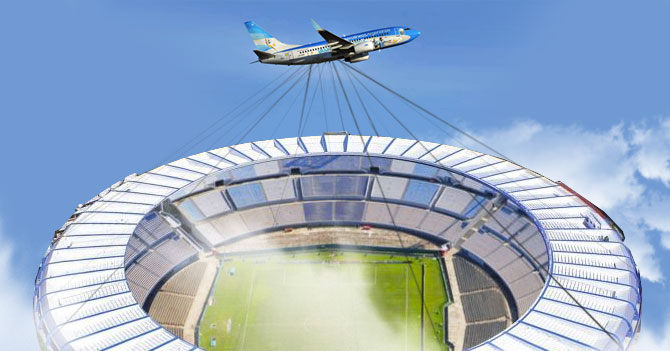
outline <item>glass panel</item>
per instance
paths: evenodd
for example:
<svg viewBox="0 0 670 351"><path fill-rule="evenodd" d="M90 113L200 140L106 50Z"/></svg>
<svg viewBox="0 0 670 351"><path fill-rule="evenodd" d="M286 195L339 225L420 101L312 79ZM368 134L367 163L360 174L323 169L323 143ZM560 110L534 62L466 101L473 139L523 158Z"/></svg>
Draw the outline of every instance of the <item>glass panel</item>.
<svg viewBox="0 0 670 351"><path fill-rule="evenodd" d="M403 197L403 200L414 203L423 205L428 206L430 202L434 196L439 186L436 184L423 181L415 180L410 180Z"/></svg>
<svg viewBox="0 0 670 351"><path fill-rule="evenodd" d="M391 199L400 200L405 190L408 179L402 178L398 178L383 176L379 176L375 178L375 182L373 186L372 195L373 198L382 199Z"/></svg>
<svg viewBox="0 0 670 351"><path fill-rule="evenodd" d="M391 165L393 160L389 158L377 157L364 157L362 163L364 168L375 167L379 169L381 173L387 172L391 169Z"/></svg>
<svg viewBox="0 0 670 351"><path fill-rule="evenodd" d="M447 211L449 214L460 215L466 207L472 200L474 195L468 192L458 189L450 187L446 187L438 200L435 205L436 208L442 210Z"/></svg>
<svg viewBox="0 0 670 351"><path fill-rule="evenodd" d="M252 165L248 166L246 166L231 170L230 175L233 180L242 180L252 178L256 176L257 175L255 169L256 168Z"/></svg>
<svg viewBox="0 0 670 351"><path fill-rule="evenodd" d="M414 162L399 160L393 160L391 164L391 172L403 174L413 174L414 169L417 164Z"/></svg>
<svg viewBox="0 0 670 351"><path fill-rule="evenodd" d="M363 213L365 206L365 202L337 202L335 209L335 219L342 221L355 221L360 222L362 219Z"/></svg>
<svg viewBox="0 0 670 351"><path fill-rule="evenodd" d="M335 192L335 176L316 176L314 177L307 177L300 179L301 183L303 195L304 198L310 198L328 196L333 196Z"/></svg>
<svg viewBox="0 0 670 351"><path fill-rule="evenodd" d="M268 201L275 201L295 199L296 195L295 189L292 180L288 178L282 178L278 179L265 180L261 182Z"/></svg>
<svg viewBox="0 0 670 351"><path fill-rule="evenodd" d="M305 157L281 161L281 166L284 171L288 171L292 168L300 168L302 173L308 173L312 171L331 171L335 170L354 171L359 171L361 168L361 156L311 156L309 157Z"/></svg>
<svg viewBox="0 0 670 351"><path fill-rule="evenodd" d="M264 162L254 165L255 174L260 177L271 175L274 175L282 173L279 166L279 162L275 161L267 161L269 162Z"/></svg>
<svg viewBox="0 0 670 351"><path fill-rule="evenodd" d="M348 197L352 196L359 197L364 197L366 192L367 187L367 183L368 177L358 176L337 176L336 179L336 197Z"/></svg>
<svg viewBox="0 0 670 351"><path fill-rule="evenodd" d="M301 179L302 190L304 198L333 197L357 197L361 198L365 196L367 185L367 177L363 176L336 176L327 175L323 176L319 176L305 177Z"/></svg>
<svg viewBox="0 0 670 351"><path fill-rule="evenodd" d="M255 183L251 183L238 186L231 187L227 190L237 207L240 208L246 207L261 203L266 202L266 198L260 183Z"/></svg>
<svg viewBox="0 0 670 351"><path fill-rule="evenodd" d="M217 190L213 190L196 196L192 198L195 204L206 217L213 216L224 212L230 210L229 206L226 202L221 192Z"/></svg>
<svg viewBox="0 0 670 351"><path fill-rule="evenodd" d="M438 168L422 164L416 164L415 168L414 169L414 174L419 176L431 178L436 176L438 172Z"/></svg>
<svg viewBox="0 0 670 351"><path fill-rule="evenodd" d="M188 199L179 204L178 206L181 212L185 213L189 220L194 221L198 221L203 219L204 217L203 215L197 207L193 204L192 200Z"/></svg>
<svg viewBox="0 0 670 351"><path fill-rule="evenodd" d="M314 202L310 203L304 203L305 217L306 221L310 222L321 221L331 221L333 216L333 202Z"/></svg>
<svg viewBox="0 0 670 351"><path fill-rule="evenodd" d="M479 195L477 195L470 203L463 213L464 216L470 218L475 216L484 205L486 202L486 198L483 197Z"/></svg>

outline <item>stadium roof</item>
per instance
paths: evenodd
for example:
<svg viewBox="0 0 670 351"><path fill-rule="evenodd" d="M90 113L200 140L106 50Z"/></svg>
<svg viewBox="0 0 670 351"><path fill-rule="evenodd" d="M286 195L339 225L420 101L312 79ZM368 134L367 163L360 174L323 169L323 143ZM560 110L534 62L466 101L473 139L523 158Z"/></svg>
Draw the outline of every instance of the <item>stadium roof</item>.
<svg viewBox="0 0 670 351"><path fill-rule="evenodd" d="M167 200L179 200L207 189L228 171L265 160L328 154L381 156L412 161L418 164L436 165L446 170L478 181L502 193L529 216L539 228L549 256L548 270L553 278L546 280L540 295L529 310L504 332L472 350L608 350L627 349L638 330L641 306L639 274L630 252L623 243L623 234L604 214L570 189L509 161L474 151L446 145L396 138L328 134L319 136L270 140L225 147L184 158L141 174L132 174L104 191L77 209L75 213L57 233L44 258L36 279L34 309L38 332L44 348L50 350L197 350L194 346L174 336L150 318L132 294L127 284L124 257L129 240L140 221ZM578 209L589 210L591 223L575 215Z"/></svg>

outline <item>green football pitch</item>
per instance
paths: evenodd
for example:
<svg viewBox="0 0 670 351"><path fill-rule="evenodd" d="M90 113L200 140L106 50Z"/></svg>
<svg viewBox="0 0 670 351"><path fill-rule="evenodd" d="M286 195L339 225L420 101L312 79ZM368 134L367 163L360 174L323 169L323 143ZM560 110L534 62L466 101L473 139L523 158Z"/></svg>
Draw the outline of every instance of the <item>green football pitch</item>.
<svg viewBox="0 0 670 351"><path fill-rule="evenodd" d="M425 351L448 350L444 341L443 311L448 300L439 261L433 256L401 256L382 253L320 251L320 252L274 253L250 256L236 256L223 262L210 299L199 326L199 347L212 351L347 351L351 350L382 351L417 351L421 349L422 337ZM421 328L421 296L422 266L425 270L425 292L424 329Z"/></svg>

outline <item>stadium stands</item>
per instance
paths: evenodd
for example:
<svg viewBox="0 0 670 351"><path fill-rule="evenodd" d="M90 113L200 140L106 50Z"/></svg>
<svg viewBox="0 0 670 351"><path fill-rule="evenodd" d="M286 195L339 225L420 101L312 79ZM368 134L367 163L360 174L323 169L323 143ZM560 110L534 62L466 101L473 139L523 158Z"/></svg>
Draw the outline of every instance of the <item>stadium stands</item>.
<svg viewBox="0 0 670 351"><path fill-rule="evenodd" d="M464 348L468 348L477 345L504 330L512 321L509 311L509 304L500 287L485 269L461 255L452 255L452 259L466 322Z"/></svg>
<svg viewBox="0 0 670 351"><path fill-rule="evenodd" d="M149 314L152 318L165 327L172 333L179 337L184 337L184 327L186 323L188 315L193 305L198 287L203 278L207 264L206 262L195 262L172 276L160 289L153 300L149 310Z"/></svg>
<svg viewBox="0 0 670 351"><path fill-rule="evenodd" d="M486 322L482 323L470 324L466 325L464 348L468 349L480 344L485 341L491 338L499 333L507 327L507 322L503 321L495 321L491 322Z"/></svg>
<svg viewBox="0 0 670 351"><path fill-rule="evenodd" d="M477 291L461 295L461 299L463 302L466 321L471 322L485 321L502 317L506 317L507 313L507 304L500 290L495 288L491 290Z"/></svg>
<svg viewBox="0 0 670 351"><path fill-rule="evenodd" d="M148 216L140 222L136 230L130 239L125 256L126 260L126 275L130 289L135 295L139 304L143 306L159 283L165 279L183 264L196 257L198 251L187 242L174 233L165 220L155 213Z"/></svg>

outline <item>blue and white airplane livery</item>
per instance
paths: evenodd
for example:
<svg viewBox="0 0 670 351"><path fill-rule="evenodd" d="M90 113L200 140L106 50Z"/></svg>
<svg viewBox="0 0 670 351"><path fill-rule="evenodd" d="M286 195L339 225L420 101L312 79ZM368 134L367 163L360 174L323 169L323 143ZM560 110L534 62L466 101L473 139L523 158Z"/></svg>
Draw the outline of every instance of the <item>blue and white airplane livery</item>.
<svg viewBox="0 0 670 351"><path fill-rule="evenodd" d="M320 42L304 45L296 45L284 44L258 26L253 21L245 22L246 27L250 34L256 46L254 52L258 57L258 62L270 64L293 65L313 64L342 59L348 62L353 63L369 60L369 52L388 48L408 43L420 35L419 31L401 27L388 27L340 37L324 29L312 19L312 23L317 32L326 40Z"/></svg>

